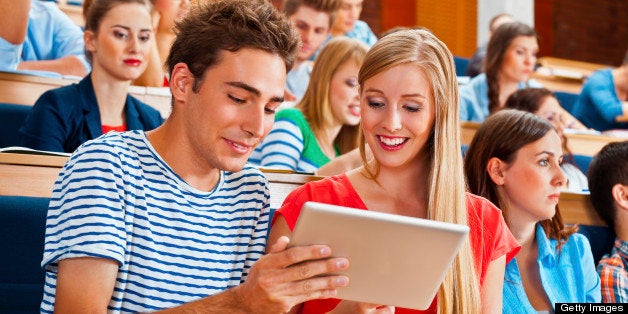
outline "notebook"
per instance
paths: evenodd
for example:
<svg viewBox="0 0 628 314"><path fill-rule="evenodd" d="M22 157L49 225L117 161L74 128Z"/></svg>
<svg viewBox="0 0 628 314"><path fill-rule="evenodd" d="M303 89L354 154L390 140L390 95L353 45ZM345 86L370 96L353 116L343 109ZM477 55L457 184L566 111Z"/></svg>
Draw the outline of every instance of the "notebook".
<svg viewBox="0 0 628 314"><path fill-rule="evenodd" d="M349 285L338 289L337 298L356 301L422 310L429 307L445 276L469 232L468 226L345 207L314 202L305 202L292 234L290 246L325 244L331 247L333 256L348 257L350 268L340 273L349 276Z"/></svg>

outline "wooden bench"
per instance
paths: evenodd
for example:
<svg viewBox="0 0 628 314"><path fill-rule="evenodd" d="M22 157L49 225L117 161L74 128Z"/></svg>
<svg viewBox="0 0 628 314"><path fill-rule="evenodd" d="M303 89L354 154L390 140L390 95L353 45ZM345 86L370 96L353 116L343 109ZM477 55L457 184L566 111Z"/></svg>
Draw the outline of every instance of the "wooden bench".
<svg viewBox="0 0 628 314"><path fill-rule="evenodd" d="M79 82L78 80L65 78L56 78L6 72L0 71L0 103L5 103L32 106L43 93L49 90ZM129 93L135 97L158 110L165 119L170 114L171 104L171 98L170 91L167 87L161 88L137 86L130 86Z"/></svg>
<svg viewBox="0 0 628 314"><path fill-rule="evenodd" d="M562 91L576 94L580 94L583 82L596 70L611 67L607 65L579 61L550 57L541 57L538 61L541 67L533 73L532 78L540 82L545 87L553 91Z"/></svg>

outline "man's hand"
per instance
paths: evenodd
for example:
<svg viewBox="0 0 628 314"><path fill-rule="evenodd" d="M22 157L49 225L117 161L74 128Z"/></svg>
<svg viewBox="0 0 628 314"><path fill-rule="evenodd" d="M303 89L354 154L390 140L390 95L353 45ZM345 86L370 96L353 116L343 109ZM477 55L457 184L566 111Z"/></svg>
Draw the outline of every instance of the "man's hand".
<svg viewBox="0 0 628 314"><path fill-rule="evenodd" d="M245 282L236 288L241 303L251 312L262 313L271 312L275 313L279 312L286 313L294 306L308 300L334 297L337 293L336 288L346 286L349 280L346 276L330 274L349 267L349 261L345 258L331 258L331 251L329 247L324 245L317 245L287 248L289 239L282 235L272 247L269 253L257 261L253 266Z"/></svg>

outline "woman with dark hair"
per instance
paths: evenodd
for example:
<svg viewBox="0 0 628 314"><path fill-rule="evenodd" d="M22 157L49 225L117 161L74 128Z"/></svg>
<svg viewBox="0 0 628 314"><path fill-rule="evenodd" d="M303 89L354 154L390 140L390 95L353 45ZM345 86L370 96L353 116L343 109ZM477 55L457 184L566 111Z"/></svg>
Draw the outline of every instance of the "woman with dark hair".
<svg viewBox="0 0 628 314"><path fill-rule="evenodd" d="M543 88L528 88L515 91L506 101L505 108L516 109L532 113L549 121L555 128L562 140L563 150L565 153L561 168L567 177L567 181L565 187L567 191L577 192L581 192L588 189L587 179L584 173L575 165L573 155L569 149L567 143L567 139L563 133L564 129L588 129L561 107L553 93L547 89Z"/></svg>
<svg viewBox="0 0 628 314"><path fill-rule="evenodd" d="M464 169L470 192L485 197L499 207L512 233L521 245L521 249L506 267L503 291L503 313L552 313L556 303L571 302L588 303L601 301L600 280L596 272L590 245L586 236L576 233L576 227L565 227L557 204L566 179L560 167L563 156L561 139L555 129L548 121L530 113L517 110L503 110L491 116L484 121L473 138L465 157Z"/></svg>
<svg viewBox="0 0 628 314"><path fill-rule="evenodd" d="M533 28L526 24L519 22L510 22L502 25L495 30L488 44L484 67L485 73L476 76L467 84L460 88L460 117L462 121L470 121L481 122L491 114L503 107L508 96L518 89L529 87L542 87L540 83L530 79L537 61L538 45L537 35Z"/></svg>
<svg viewBox="0 0 628 314"><path fill-rule="evenodd" d="M20 131L21 146L42 150L71 153L83 143L110 131L151 130L162 124L163 119L158 111L128 94L128 89L132 81L140 76L146 68L148 51L154 43L151 19L151 4L144 0L94 0L87 12L84 36L87 58L93 67L91 73L78 83L48 91L38 99Z"/></svg>

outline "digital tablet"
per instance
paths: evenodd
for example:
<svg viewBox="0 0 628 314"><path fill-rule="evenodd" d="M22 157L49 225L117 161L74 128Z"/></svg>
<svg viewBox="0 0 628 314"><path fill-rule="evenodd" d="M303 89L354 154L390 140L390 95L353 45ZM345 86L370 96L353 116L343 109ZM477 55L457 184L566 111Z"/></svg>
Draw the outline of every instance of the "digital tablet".
<svg viewBox="0 0 628 314"><path fill-rule="evenodd" d="M333 256L349 258L349 268L340 273L349 276L349 285L338 289L337 298L342 299L421 310L427 309L431 303L453 261L469 232L468 226L358 209L313 202L305 202L292 234L290 246L321 244L330 245Z"/></svg>

